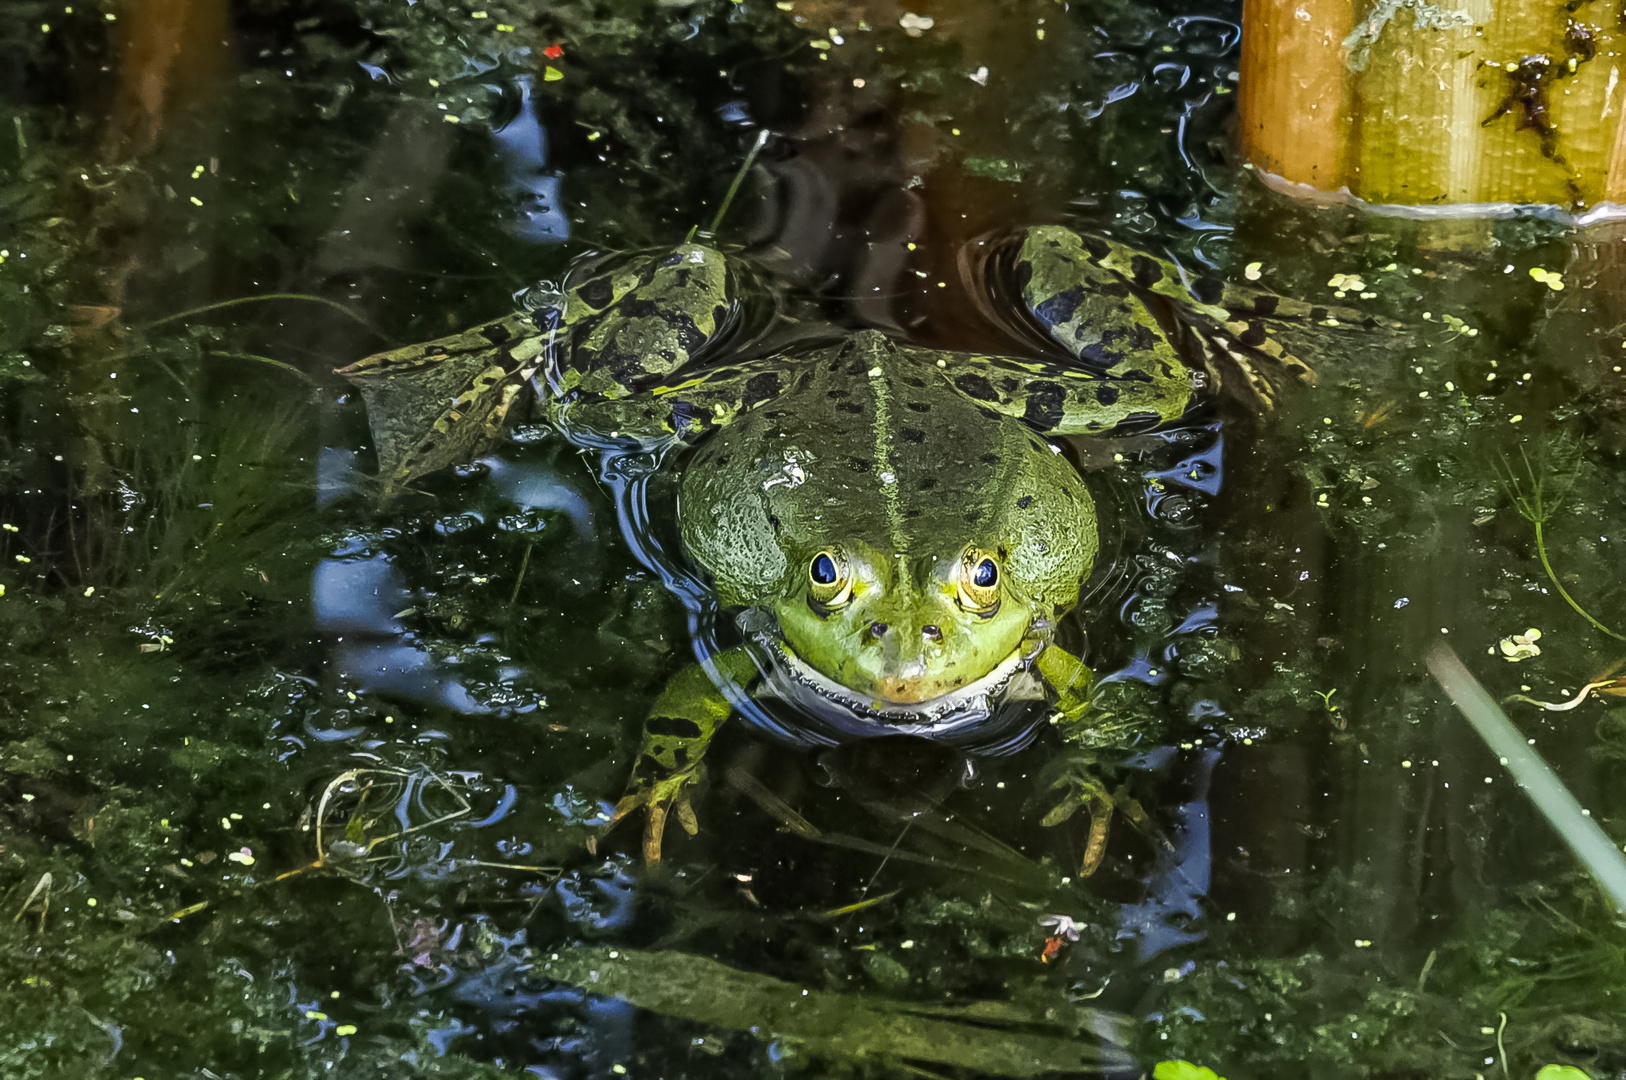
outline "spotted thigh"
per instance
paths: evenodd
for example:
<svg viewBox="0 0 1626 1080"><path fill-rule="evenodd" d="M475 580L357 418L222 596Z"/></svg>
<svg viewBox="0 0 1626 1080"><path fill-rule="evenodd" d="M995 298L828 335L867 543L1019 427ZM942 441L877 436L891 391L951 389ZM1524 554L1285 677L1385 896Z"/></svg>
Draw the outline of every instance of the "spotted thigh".
<svg viewBox="0 0 1626 1080"><path fill-rule="evenodd" d="M1025 305L1055 340L1079 358L1100 367L1130 372L1157 369L1182 360L1220 386L1230 380L1243 384L1262 407L1273 407L1282 376L1314 380L1310 365L1290 351L1281 340L1282 328L1290 324L1353 329L1373 327L1378 321L1354 311L1312 305L1205 274L1191 275L1175 264L1098 235L1082 235L1060 226L1039 226L1026 232L1015 265Z"/></svg>
<svg viewBox="0 0 1626 1080"><path fill-rule="evenodd" d="M601 260L574 271L565 283L558 314L563 336L548 375L557 392L588 394L608 399L622 398L688 367L697 354L727 327L733 310L729 265L722 253L700 244L682 244L669 252Z"/></svg>
<svg viewBox="0 0 1626 1080"><path fill-rule="evenodd" d="M1082 366L972 354L942 354L917 351L912 354L925 363L935 364L959 391L990 410L1017 418L1039 432L1060 435L1110 432L1124 425L1154 425L1176 420L1188 409L1193 391L1192 371L1175 359L1147 358L1125 361L1103 372Z"/></svg>

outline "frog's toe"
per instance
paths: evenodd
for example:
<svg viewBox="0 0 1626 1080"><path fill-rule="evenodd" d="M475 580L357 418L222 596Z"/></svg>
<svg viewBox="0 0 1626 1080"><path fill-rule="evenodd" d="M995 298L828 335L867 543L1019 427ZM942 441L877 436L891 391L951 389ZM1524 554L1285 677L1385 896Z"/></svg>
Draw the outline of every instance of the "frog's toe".
<svg viewBox="0 0 1626 1080"><path fill-rule="evenodd" d="M642 842L642 855L646 864L655 865L661 860L664 832L668 818L674 816L687 834L692 836L698 832L698 823L691 801L691 786L699 781L698 771L686 770L658 782L641 784L622 798L611 811L606 822L595 835L594 842L640 808L647 810Z"/></svg>
<svg viewBox="0 0 1626 1080"><path fill-rule="evenodd" d="M1085 773L1068 773L1053 783L1052 789L1066 789L1064 796L1041 820L1041 826L1055 826L1071 818L1081 809L1087 809L1091 821L1084 854L1080 862L1079 877L1089 877L1098 869L1105 855L1114 813L1121 813L1134 828L1154 843L1167 847L1167 841L1157 835L1148 815L1139 802L1122 786L1110 794L1101 779Z"/></svg>

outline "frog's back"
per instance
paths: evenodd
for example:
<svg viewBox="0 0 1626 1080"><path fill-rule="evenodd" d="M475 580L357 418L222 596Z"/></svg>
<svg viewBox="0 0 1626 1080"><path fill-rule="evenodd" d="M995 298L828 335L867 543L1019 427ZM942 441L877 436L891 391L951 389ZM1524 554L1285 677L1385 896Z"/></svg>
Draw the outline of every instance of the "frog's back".
<svg viewBox="0 0 1626 1080"><path fill-rule="evenodd" d="M974 545L1000 551L1032 540L1041 559L1051 555L1043 538L1053 533L1094 531L1089 498L1078 475L1024 424L972 400L953 386L936 353L906 349L878 332L864 331L841 344L809 354L782 395L750 411L702 445L684 471L682 518L685 545L726 586L744 576L752 582L728 600L750 603L750 591L771 592L788 565L783 553L800 554L837 538L901 556L933 550L952 553Z"/></svg>

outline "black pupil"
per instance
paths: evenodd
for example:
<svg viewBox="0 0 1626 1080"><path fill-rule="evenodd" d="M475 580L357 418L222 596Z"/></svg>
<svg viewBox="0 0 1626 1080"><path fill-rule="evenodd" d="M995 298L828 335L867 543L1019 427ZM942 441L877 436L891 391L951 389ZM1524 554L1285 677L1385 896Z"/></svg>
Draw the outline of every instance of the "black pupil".
<svg viewBox="0 0 1626 1080"><path fill-rule="evenodd" d="M998 576L997 569L994 563L988 559L984 559L977 566L974 572L973 581L976 586L982 588L992 587L996 583Z"/></svg>
<svg viewBox="0 0 1626 1080"><path fill-rule="evenodd" d="M811 569L812 580L817 584L828 585L835 583L837 577L835 565L829 555L820 553L814 560Z"/></svg>

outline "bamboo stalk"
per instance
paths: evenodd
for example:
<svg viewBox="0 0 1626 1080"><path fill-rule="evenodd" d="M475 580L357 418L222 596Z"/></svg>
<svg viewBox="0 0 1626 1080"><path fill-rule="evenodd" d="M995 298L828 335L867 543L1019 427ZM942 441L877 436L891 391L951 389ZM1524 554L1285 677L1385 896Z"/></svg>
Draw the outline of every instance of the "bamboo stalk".
<svg viewBox="0 0 1626 1080"><path fill-rule="evenodd" d="M1347 182L1344 163L1349 125L1343 45L1354 24L1353 0L1245 0L1239 81L1239 131L1245 156L1259 167L1292 181L1331 191Z"/></svg>
<svg viewBox="0 0 1626 1080"><path fill-rule="evenodd" d="M1626 29L1598 4L1563 5L1541 0L1245 0L1240 95L1242 151L1253 164L1271 174L1329 192L1342 188L1367 201L1400 204L1553 203L1581 211L1603 201L1626 201Z"/></svg>

